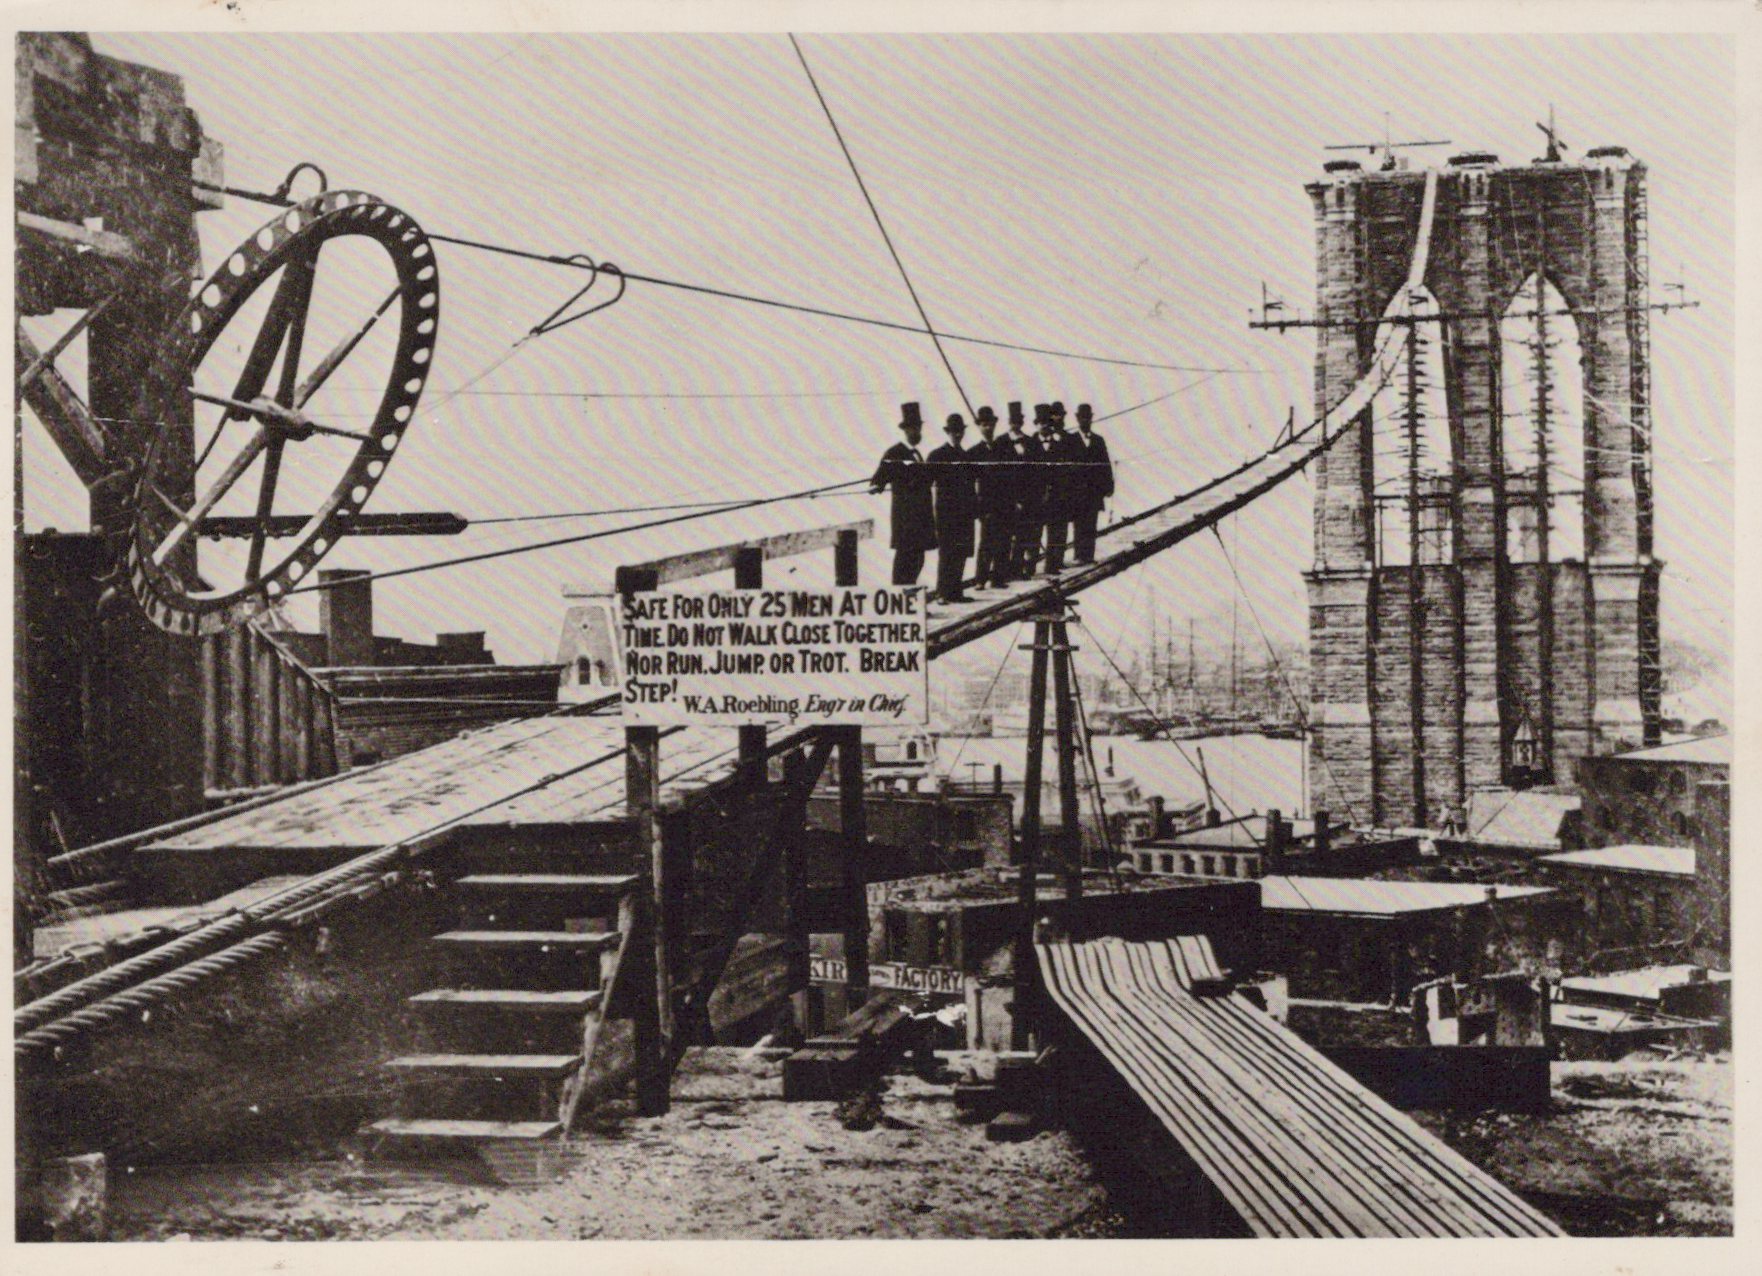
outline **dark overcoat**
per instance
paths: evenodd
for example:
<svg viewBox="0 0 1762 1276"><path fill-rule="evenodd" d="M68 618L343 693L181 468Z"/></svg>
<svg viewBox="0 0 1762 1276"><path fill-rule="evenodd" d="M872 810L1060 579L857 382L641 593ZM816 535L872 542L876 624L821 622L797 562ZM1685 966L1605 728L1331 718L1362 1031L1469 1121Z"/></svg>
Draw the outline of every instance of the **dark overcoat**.
<svg viewBox="0 0 1762 1276"><path fill-rule="evenodd" d="M872 488L891 491L891 547L897 550L927 550L936 548L935 519L932 498L932 470L917 451L903 441L892 446L885 452L871 481Z"/></svg>
<svg viewBox="0 0 1762 1276"><path fill-rule="evenodd" d="M1098 511L1114 491L1114 481L1109 452L1105 438L1091 431L1086 440L1080 431L1070 436L1076 443L1074 453L1082 458L1081 481L1078 486L1079 501L1078 511Z"/></svg>
<svg viewBox="0 0 1762 1276"><path fill-rule="evenodd" d="M932 451L927 458L934 485L936 544L942 552L971 552L974 544L974 523L979 509L976 488L976 468L969 452L949 443Z"/></svg>

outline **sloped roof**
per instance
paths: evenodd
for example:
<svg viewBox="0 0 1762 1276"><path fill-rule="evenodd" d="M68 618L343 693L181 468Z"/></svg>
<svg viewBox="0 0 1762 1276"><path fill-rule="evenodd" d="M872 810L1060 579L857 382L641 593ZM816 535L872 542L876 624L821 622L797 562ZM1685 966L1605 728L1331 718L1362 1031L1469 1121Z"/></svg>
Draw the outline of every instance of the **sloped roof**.
<svg viewBox="0 0 1762 1276"><path fill-rule="evenodd" d="M1731 765L1733 758L1733 746L1729 733L1715 736L1700 737L1613 755L1619 761L1647 761Z"/></svg>
<svg viewBox="0 0 1762 1276"><path fill-rule="evenodd" d="M1562 825L1570 814L1582 808L1578 794L1563 794L1529 790L1525 791L1483 791L1470 794L1467 806L1468 835L1471 840L1499 845L1551 849L1560 847Z"/></svg>
<svg viewBox="0 0 1762 1276"><path fill-rule="evenodd" d="M1613 871L1692 877L1695 873L1695 849L1690 847L1629 844L1617 846L1573 851L1541 857L1540 863Z"/></svg>

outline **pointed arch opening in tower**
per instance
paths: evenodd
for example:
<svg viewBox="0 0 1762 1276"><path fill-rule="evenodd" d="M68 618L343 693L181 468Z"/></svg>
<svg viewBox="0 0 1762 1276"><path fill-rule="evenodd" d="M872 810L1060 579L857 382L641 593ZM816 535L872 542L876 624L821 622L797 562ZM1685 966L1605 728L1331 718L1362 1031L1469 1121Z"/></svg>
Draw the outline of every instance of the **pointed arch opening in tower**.
<svg viewBox="0 0 1762 1276"><path fill-rule="evenodd" d="M1397 321L1407 328L1408 343L1399 370L1373 401L1372 474L1376 563L1380 566L1448 563L1453 557L1451 484L1452 455L1438 302L1426 288L1392 300L1377 335L1378 346L1390 335L1389 324Z"/></svg>
<svg viewBox="0 0 1762 1276"><path fill-rule="evenodd" d="M1585 404L1582 353L1577 324L1558 288L1540 272L1531 275L1513 298L1501 321L1503 422L1502 433L1507 509L1507 557L1514 562L1559 562L1584 558Z"/></svg>

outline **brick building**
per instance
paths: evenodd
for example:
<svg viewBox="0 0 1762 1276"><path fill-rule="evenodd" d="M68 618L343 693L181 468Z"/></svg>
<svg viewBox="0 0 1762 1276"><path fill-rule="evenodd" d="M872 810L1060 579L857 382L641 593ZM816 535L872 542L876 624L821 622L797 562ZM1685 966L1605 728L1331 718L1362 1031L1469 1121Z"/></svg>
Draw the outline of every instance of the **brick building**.
<svg viewBox="0 0 1762 1276"><path fill-rule="evenodd" d="M1462 981L1511 969L1538 969L1556 957L1561 937L1575 921L1576 900L1541 887L1269 875L1261 880L1265 967L1289 977L1291 996L1405 1005L1414 986L1442 977Z"/></svg>
<svg viewBox="0 0 1762 1276"><path fill-rule="evenodd" d="M1705 782L1729 783L1733 752L1730 735L1694 739L1601 757L1579 758L1576 771L1583 801L1581 844L1588 847L1630 844L1669 846L1692 846L1700 827L1700 786Z"/></svg>

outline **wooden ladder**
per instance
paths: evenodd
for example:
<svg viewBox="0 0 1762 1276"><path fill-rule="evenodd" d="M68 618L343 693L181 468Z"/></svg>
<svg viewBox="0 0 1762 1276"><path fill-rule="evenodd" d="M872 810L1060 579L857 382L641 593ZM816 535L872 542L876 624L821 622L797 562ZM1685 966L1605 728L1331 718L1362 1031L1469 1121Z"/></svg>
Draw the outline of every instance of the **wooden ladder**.
<svg viewBox="0 0 1762 1276"><path fill-rule="evenodd" d="M605 1020L628 1015L619 972L631 966L646 929L645 884L636 874L474 873L454 881L462 897L462 926L432 938L448 956L449 985L417 994L410 1000L423 1014L432 1049L399 1057L384 1065L403 1081L399 1113L367 1127L381 1146L556 1139L572 1128Z"/></svg>

